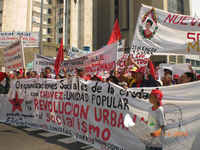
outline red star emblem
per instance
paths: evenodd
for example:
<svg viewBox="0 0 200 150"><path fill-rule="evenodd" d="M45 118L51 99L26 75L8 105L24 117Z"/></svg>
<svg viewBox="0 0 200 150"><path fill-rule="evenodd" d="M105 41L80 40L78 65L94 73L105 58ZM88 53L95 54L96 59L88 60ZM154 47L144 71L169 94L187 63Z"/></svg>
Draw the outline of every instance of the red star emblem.
<svg viewBox="0 0 200 150"><path fill-rule="evenodd" d="M21 113L22 111L22 109L21 104L22 104L24 100L23 99L19 99L18 97L18 93L16 92L15 98L8 101L13 105L12 110L12 112L14 112L18 109Z"/></svg>

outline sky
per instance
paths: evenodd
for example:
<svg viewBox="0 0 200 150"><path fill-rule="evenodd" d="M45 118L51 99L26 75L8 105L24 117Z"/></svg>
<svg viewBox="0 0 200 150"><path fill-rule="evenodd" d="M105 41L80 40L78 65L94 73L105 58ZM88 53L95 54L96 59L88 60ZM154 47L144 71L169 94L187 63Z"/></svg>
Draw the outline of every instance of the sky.
<svg viewBox="0 0 200 150"><path fill-rule="evenodd" d="M192 11L192 15L193 17L196 11L196 16L197 14L199 18L200 16L200 0L191 0L191 3L192 7L191 5Z"/></svg>

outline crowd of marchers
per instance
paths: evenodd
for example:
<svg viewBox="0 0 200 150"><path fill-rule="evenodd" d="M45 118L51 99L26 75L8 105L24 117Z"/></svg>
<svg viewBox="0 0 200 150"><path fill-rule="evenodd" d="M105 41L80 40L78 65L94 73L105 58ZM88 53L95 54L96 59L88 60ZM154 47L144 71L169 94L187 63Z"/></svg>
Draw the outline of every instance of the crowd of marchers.
<svg viewBox="0 0 200 150"><path fill-rule="evenodd" d="M193 67L189 67L190 71L191 72L186 72L181 75L175 74L174 75L173 71L168 68L164 68L163 71L164 73L162 77L158 79L157 73L157 69L152 69L152 65L150 59L146 67L142 67L137 64L134 60L134 59L129 56L125 61L124 67L119 71L118 67L116 65L115 69L108 71L102 71L94 73L89 73L84 70L84 68L76 68L74 71L70 70L69 72L68 68L64 67L60 69L60 73L56 76L53 69L49 67L45 67L41 72L31 71L27 71L23 69L18 70L7 73L5 73L1 72L0 76L0 80L4 79L5 77L7 82L14 79L21 79L40 78L63 79L67 79L73 77L79 77L85 80L99 81L104 82L112 82L124 88L132 88L145 87L149 87L168 86L176 84L181 84L198 80L200 80L200 76L196 74L196 72L191 68Z"/></svg>

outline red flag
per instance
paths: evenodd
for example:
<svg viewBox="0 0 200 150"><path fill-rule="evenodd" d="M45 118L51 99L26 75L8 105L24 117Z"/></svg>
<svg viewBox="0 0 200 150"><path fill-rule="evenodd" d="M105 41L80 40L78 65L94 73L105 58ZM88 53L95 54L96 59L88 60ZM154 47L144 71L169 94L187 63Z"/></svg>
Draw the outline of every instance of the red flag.
<svg viewBox="0 0 200 150"><path fill-rule="evenodd" d="M54 66L54 69L57 76L59 73L60 66L62 62L64 59L64 53L63 44L63 40L61 40L60 46L58 51Z"/></svg>
<svg viewBox="0 0 200 150"><path fill-rule="evenodd" d="M148 63L149 67L149 71L153 78L156 79L156 75L154 66L151 60L150 59Z"/></svg>
<svg viewBox="0 0 200 150"><path fill-rule="evenodd" d="M118 19L116 19L112 32L109 40L107 44L108 45L109 45L121 39L121 35L120 30Z"/></svg>

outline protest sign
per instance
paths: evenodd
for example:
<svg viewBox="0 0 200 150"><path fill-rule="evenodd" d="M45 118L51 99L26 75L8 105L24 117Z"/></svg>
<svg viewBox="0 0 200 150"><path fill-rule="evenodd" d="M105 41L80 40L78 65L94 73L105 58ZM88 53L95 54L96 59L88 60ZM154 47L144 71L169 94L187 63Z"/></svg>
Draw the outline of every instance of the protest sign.
<svg viewBox="0 0 200 150"><path fill-rule="evenodd" d="M14 70L15 70L22 68L26 68L24 67L25 63L24 54L22 42L21 41L17 41L6 48L4 50L4 63L6 71L7 72Z"/></svg>
<svg viewBox="0 0 200 150"><path fill-rule="evenodd" d="M140 126L137 126L141 122L147 122L148 110L151 105L148 101L148 98L152 88L142 88L124 89L112 83L104 83L100 82L86 81L76 78L71 79L60 80L48 79L34 79L16 80L12 81L10 91L8 95L3 95L2 100L0 103L0 120L3 122L15 125L24 126L43 129L52 132L73 136L78 140L87 144L90 144L97 148L102 150L109 149L120 149L124 150L141 149L145 147L138 139L141 133L133 134ZM159 88L163 91L164 97L164 104L169 103L173 103L179 107L183 115L181 118L181 125L188 125L188 137L192 137L193 129L199 129L199 126L194 126L194 123L200 121L199 113L200 97L198 88L200 84L200 81L186 84ZM124 117L129 113L137 127L133 131L128 129L124 124ZM169 132L171 128L179 128L180 123L179 118L174 118L175 122L168 124ZM191 143L182 143L185 147L191 146ZM174 147L179 146L181 143L178 144L175 142ZM164 109L168 110L168 106ZM176 141L177 137L172 141Z"/></svg>
<svg viewBox="0 0 200 150"><path fill-rule="evenodd" d="M43 71L44 71L45 66L46 67L50 67L53 71L54 68L54 65L55 59L48 57L37 54L36 53L33 63L33 70L39 73Z"/></svg>
<svg viewBox="0 0 200 150"><path fill-rule="evenodd" d="M199 43L199 34L200 36L199 30L200 28L199 23L199 19L189 16L177 14L154 8L148 6L142 5L139 15L134 36L133 38L132 49L133 53L135 53L136 57L141 55L141 58L146 58L150 55L157 52L162 53L169 53L190 54L200 54Z"/></svg>
<svg viewBox="0 0 200 150"><path fill-rule="evenodd" d="M20 38L23 40L24 47L39 47L39 33L35 32L0 32L0 47L5 47L11 44Z"/></svg>
<svg viewBox="0 0 200 150"><path fill-rule="evenodd" d="M76 68L84 68L87 73L105 71L109 71L113 69L114 69L115 65L115 61L117 60L117 47L118 43L117 42L110 45L108 45L98 50L88 54L81 57L70 60L65 61L64 64L65 67L70 68L70 70L74 70Z"/></svg>
<svg viewBox="0 0 200 150"><path fill-rule="evenodd" d="M104 47L103 48L78 58L74 58L69 60L64 60L63 62L63 66L61 67L66 67L70 72L74 71L77 68L84 68L87 73L97 72L104 71L109 71L115 68L115 62L117 58L117 43L115 43ZM33 69L34 71L41 72L43 68L44 68L48 66L54 69L54 59L49 57L43 56L37 54L35 57L34 62Z"/></svg>

